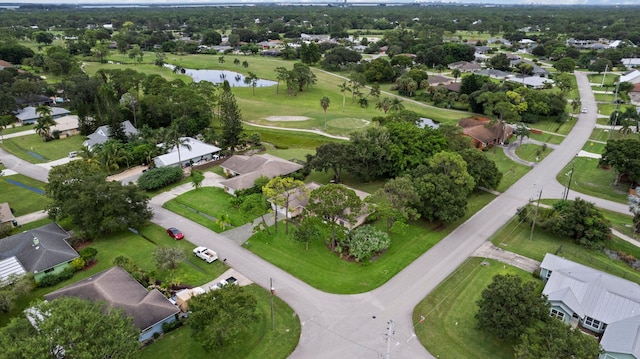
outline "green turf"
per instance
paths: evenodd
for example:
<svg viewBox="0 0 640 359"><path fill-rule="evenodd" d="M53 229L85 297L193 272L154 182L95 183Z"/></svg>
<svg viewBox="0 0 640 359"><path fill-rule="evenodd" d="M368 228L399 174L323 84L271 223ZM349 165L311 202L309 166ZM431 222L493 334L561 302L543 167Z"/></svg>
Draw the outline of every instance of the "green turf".
<svg viewBox="0 0 640 359"><path fill-rule="evenodd" d="M532 128L537 129L548 132L556 133L562 135L567 135L571 130L575 124L576 120L570 119L564 122L560 123L554 120L545 120L547 119L534 123L529 126Z"/></svg>
<svg viewBox="0 0 640 359"><path fill-rule="evenodd" d="M294 311L276 295L274 299L274 330L271 329L270 308L270 293L255 285L244 287L257 297L259 318L251 327L247 329L247 333L236 338L235 344L207 353L197 341L193 338L189 327L185 326L164 336L155 343L145 348L141 353L141 359L152 359L165 357L170 358L226 358L230 359L269 358L286 358L296 347L300 334L300 322Z"/></svg>
<svg viewBox="0 0 640 359"><path fill-rule="evenodd" d="M600 74L588 74L587 76L589 80L589 82L593 84L597 84L597 86L600 86L603 82L603 78L604 80L604 84L607 85L614 85L616 80L620 77L620 75L611 73L602 73Z"/></svg>
<svg viewBox="0 0 640 359"><path fill-rule="evenodd" d="M502 149L494 150L492 149L484 152L488 157L495 162L499 170L503 175L501 182L497 189L498 191L503 192L507 190L512 185L528 172L531 168L525 165L513 161L505 155Z"/></svg>
<svg viewBox="0 0 640 359"><path fill-rule="evenodd" d="M201 214L194 212L194 210L215 218L219 218L223 215L228 215L232 227L237 227L249 222L254 218L243 213L238 209L232 206L231 201L234 197L226 193L222 188L214 187L203 187L196 190L192 190L175 198L164 204L163 207L190 219L214 231L219 232L223 230L214 220ZM228 226L225 230L231 229Z"/></svg>
<svg viewBox="0 0 640 359"><path fill-rule="evenodd" d="M26 131L33 129L34 129L35 125L26 125L22 126L8 127L2 130L2 134L5 135L21 132Z"/></svg>
<svg viewBox="0 0 640 359"><path fill-rule="evenodd" d="M8 202L10 207L15 211L14 216L19 216L43 210L48 202L48 199L43 195L11 183L7 182L7 180L12 180L37 189L44 190L45 184L41 182L19 174L7 176L0 176L0 202Z"/></svg>
<svg viewBox="0 0 640 359"><path fill-rule="evenodd" d="M445 359L456 359L460 358L471 359L513 359L513 343L500 340L496 337L476 328L476 321L474 317L477 310L477 302L480 298L482 292L492 281L495 275L514 274L520 276L525 280L535 280L529 273L510 266L505 266L497 261L471 257L437 287L414 308L413 317L414 329L419 340L431 354L438 358ZM421 324L421 317L425 318Z"/></svg>
<svg viewBox="0 0 640 359"><path fill-rule="evenodd" d="M587 141L583 147L582 150L589 152L598 154L602 154L604 151L606 144L592 141Z"/></svg>
<svg viewBox="0 0 640 359"><path fill-rule="evenodd" d="M530 133L529 138L539 141L552 144L559 144L563 141L565 137L563 136L546 133L538 134Z"/></svg>
<svg viewBox="0 0 640 359"><path fill-rule="evenodd" d="M305 250L305 244L294 240L285 234L284 225L280 225L278 234L267 235L264 231L255 234L245 243L245 247L263 258L311 285L321 290L333 293L361 293L380 286L412 262L419 256L438 242L464 221L494 198L491 194L480 192L472 194L469 203L466 217L457 222L447 226L443 226L422 221L413 222L400 233L391 233L391 245L385 253L372 263L361 264L343 260L329 251L323 241L314 241L309 244L309 249Z"/></svg>
<svg viewBox="0 0 640 359"><path fill-rule="evenodd" d="M627 203L627 197L629 188L629 184L621 183L614 187L617 172L613 169L604 169L598 166L599 159L583 157L576 157L575 160L568 164L561 170L557 176L558 181L563 185L566 186L568 182L573 164L575 165L572 177L571 190L593 196L621 203Z"/></svg>
<svg viewBox="0 0 640 359"><path fill-rule="evenodd" d="M613 102L614 100L614 95L610 93L606 94L597 93L595 94L594 94L596 101L605 102Z"/></svg>
<svg viewBox="0 0 640 359"><path fill-rule="evenodd" d="M30 135L17 137L4 140L2 146L6 151L26 161L33 163L43 163L63 158L68 156L69 152L78 150L82 148L82 144L85 139L83 136L73 136L69 138L55 140L44 142L40 136L34 134ZM43 158L37 157L29 154L29 152L35 153Z"/></svg>
<svg viewBox="0 0 640 359"><path fill-rule="evenodd" d="M515 149L516 155L520 158L527 161L532 162L540 162L554 150L550 148L547 148L543 150L543 146L535 144L524 144Z"/></svg>

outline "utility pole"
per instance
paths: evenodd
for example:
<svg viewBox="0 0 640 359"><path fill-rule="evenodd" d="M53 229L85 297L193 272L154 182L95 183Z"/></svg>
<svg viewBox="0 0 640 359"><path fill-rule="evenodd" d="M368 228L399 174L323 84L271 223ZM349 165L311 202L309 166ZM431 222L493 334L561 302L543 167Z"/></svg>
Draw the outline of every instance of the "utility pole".
<svg viewBox="0 0 640 359"><path fill-rule="evenodd" d="M604 83L605 81L606 75L608 68L608 64L606 64L605 69L603 76L602 83L601 82L601 87L604 87Z"/></svg>
<svg viewBox="0 0 640 359"><path fill-rule="evenodd" d="M537 203L531 229L530 236L530 241L532 240L534 229L536 222L540 204L541 199L542 195L542 188L539 192Z"/></svg>
<svg viewBox="0 0 640 359"><path fill-rule="evenodd" d="M273 280L274 279L270 278L270 294L271 292L270 299L271 321L271 327L273 331L274 329L274 297L275 289L273 286Z"/></svg>
<svg viewBox="0 0 640 359"><path fill-rule="evenodd" d="M385 359L390 359L391 343L391 339L393 334L395 334L394 329L394 325L393 320L389 320L387 330L388 328L388 331L386 335L387 349L385 357Z"/></svg>
<svg viewBox="0 0 640 359"><path fill-rule="evenodd" d="M615 117L613 122L612 123L611 129L608 135L608 139L610 139L611 135L611 133L615 130L615 126L617 126L617 122L620 111L619 110L618 98L619 82L616 85L614 100L615 112Z"/></svg>

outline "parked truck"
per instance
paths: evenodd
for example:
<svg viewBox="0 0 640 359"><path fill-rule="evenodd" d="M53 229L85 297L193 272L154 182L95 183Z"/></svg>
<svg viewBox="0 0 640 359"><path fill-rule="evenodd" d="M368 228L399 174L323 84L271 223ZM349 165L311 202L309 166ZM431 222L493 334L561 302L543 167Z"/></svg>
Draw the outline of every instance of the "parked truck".
<svg viewBox="0 0 640 359"><path fill-rule="evenodd" d="M198 247L193 250L194 255L202 259L208 263L211 263L219 258L216 252L212 250L205 247Z"/></svg>
<svg viewBox="0 0 640 359"><path fill-rule="evenodd" d="M223 287L226 285L234 285L239 286L238 281L235 277L231 276L226 279L220 280L213 289L215 290Z"/></svg>

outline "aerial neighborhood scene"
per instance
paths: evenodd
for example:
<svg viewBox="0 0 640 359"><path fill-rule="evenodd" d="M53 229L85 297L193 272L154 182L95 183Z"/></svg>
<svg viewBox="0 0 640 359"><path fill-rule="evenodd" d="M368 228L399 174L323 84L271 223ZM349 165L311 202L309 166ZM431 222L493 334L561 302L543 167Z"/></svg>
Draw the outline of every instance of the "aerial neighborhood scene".
<svg viewBox="0 0 640 359"><path fill-rule="evenodd" d="M640 359L640 20L640 4L633 0L613 5L604 0L519 2L505 0L452 2L351 0L306 2L68 1L35 0L0 3L0 358L245 358Z"/></svg>

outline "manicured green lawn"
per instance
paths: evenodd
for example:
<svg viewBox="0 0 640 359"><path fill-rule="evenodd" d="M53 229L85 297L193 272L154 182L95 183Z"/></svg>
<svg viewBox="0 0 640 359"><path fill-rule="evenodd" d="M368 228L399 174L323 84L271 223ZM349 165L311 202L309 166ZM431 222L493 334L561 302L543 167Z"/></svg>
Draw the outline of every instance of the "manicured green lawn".
<svg viewBox="0 0 640 359"><path fill-rule="evenodd" d="M78 150L82 148L82 144L85 140L84 136L73 136L69 138L54 140L45 143L40 136L34 134L30 135L17 137L4 140L2 146L5 150L18 157L26 161L33 163L43 163L62 158L67 157L69 152Z"/></svg>
<svg viewBox="0 0 640 359"><path fill-rule="evenodd" d="M19 126L4 128L6 129L2 130L2 134L5 135L21 132L33 129L36 126L34 125L25 125L23 126Z"/></svg>
<svg viewBox="0 0 640 359"><path fill-rule="evenodd" d="M543 146L535 144L523 144L516 149L516 155L520 158L527 161L533 162L537 162L541 161L554 150L550 148L547 148L543 150Z"/></svg>
<svg viewBox="0 0 640 359"><path fill-rule="evenodd" d="M500 340L496 337L476 328L476 321L474 317L477 310L477 302L480 298L482 292L492 281L493 277L497 275L512 274L521 276L525 280L535 280L530 274L514 267L506 266L494 260L471 257L426 297L414 308L413 317L415 332L419 340L431 354L438 358L445 359L456 359L460 358L471 359L513 359L513 343ZM421 315L425 318L421 324ZM483 261L489 265L482 265Z"/></svg>
<svg viewBox="0 0 640 359"><path fill-rule="evenodd" d="M573 162L568 164L561 170L557 176L557 180L562 184L566 186L569 180L572 164L575 163L575 165L572 177L571 190L597 197L621 203L627 203L627 197L629 188L629 184L621 183L615 188L614 184L617 172L613 169L605 169L598 167L599 159L588 158L584 157L576 157Z"/></svg>
<svg viewBox="0 0 640 359"><path fill-rule="evenodd" d="M611 221L611 227L628 236L633 238L633 217L631 214L627 215L623 214L602 209L600 210L603 214L607 220ZM640 248L637 249L640 251Z"/></svg>
<svg viewBox="0 0 640 359"><path fill-rule="evenodd" d="M41 182L19 174L7 176L0 176L0 201L9 203L10 207L15 210L14 215L15 217L38 211L43 210L48 202L48 199L43 195L7 181L14 181L39 190L44 190L45 184Z"/></svg>
<svg viewBox="0 0 640 359"><path fill-rule="evenodd" d="M532 139L543 142L553 144L559 144L563 141L565 137L548 133L537 134L531 133L529 137Z"/></svg>
<svg viewBox="0 0 640 359"><path fill-rule="evenodd" d="M248 133L259 132L262 141L271 144L275 146L293 148L310 148L314 149L322 144L329 142L341 142L344 140L335 139L312 133L260 128L246 124L243 126Z"/></svg>
<svg viewBox="0 0 640 359"><path fill-rule="evenodd" d="M628 138L634 135L632 134L623 135L619 130L603 129L593 129L592 133L590 136L591 140L599 141L603 141L605 142L609 140Z"/></svg>
<svg viewBox="0 0 640 359"><path fill-rule="evenodd" d="M604 153L605 144L591 141L587 141L583 147L582 150L589 152L600 154Z"/></svg>
<svg viewBox="0 0 640 359"><path fill-rule="evenodd" d="M221 188L215 187L203 187L196 190L192 190L175 198L164 204L163 207L183 216L189 218L206 227L217 232L221 232L222 228L216 224L215 220L193 211L195 210L217 219L224 215L228 215L231 223L232 227L237 227L249 222L254 218L243 213L238 209L233 207L231 200L233 197L226 193ZM231 229L227 226L226 230Z"/></svg>
<svg viewBox="0 0 640 359"><path fill-rule="evenodd" d="M269 292L255 285L244 287L258 298L258 305L259 319L248 330L249 335L243 335L236 338L234 345L207 353L202 347L191 335L191 330L187 325L164 336L155 343L145 348L141 353L141 359L170 358L221 358L236 359L286 358L295 348L298 342L301 328L299 319L291 308L276 296L274 298L274 330L271 329L270 308L270 296Z"/></svg>
<svg viewBox="0 0 640 359"><path fill-rule="evenodd" d="M610 93L606 94L603 94L598 93L594 94L596 101L607 102L613 102L614 100L614 95Z"/></svg>
<svg viewBox="0 0 640 359"><path fill-rule="evenodd" d="M304 281L310 285L324 291L335 293L359 293L371 290L383 284L443 238L464 221L494 198L490 193L478 192L471 196L469 203L466 217L456 223L446 226L420 221L413 222L400 233L391 233L391 244L387 251L372 263L360 264L343 260L335 254L330 252L323 241L314 241L309 244L309 249L305 250L305 244L294 240L285 234L285 226L280 224L278 234L269 235L263 231L255 234L244 244L247 248L261 257Z"/></svg>
<svg viewBox="0 0 640 359"><path fill-rule="evenodd" d="M607 73L606 76L603 72L602 74L588 74L587 76L589 80L590 83L594 83L598 85L599 87L603 82L603 78L604 80L604 84L607 85L614 85L616 80L621 76L617 74Z"/></svg>
<svg viewBox="0 0 640 359"><path fill-rule="evenodd" d="M568 259L600 270L635 282L640 284L640 272L634 270L620 260L614 260L610 258L602 251L589 250L577 245L573 240L558 237L537 228L534 230L532 239L530 241L531 226L527 224L520 224L518 218L515 218L490 239L493 244L506 250L511 251L541 262L546 253L555 253ZM606 246L611 247L632 248L619 238L613 238ZM637 249L632 250L637 254Z"/></svg>
<svg viewBox="0 0 640 359"><path fill-rule="evenodd" d="M517 163L513 161L505 155L503 149L498 149L495 151L492 149L484 152L489 158L495 162L497 167L503 175L501 182L497 190L501 192L505 191L513 184L532 169L525 165Z"/></svg>
<svg viewBox="0 0 640 359"><path fill-rule="evenodd" d="M566 121L561 123L554 120L544 120L528 125L532 128L555 133L563 135L567 135L571 130L575 124L575 119L570 119Z"/></svg>

